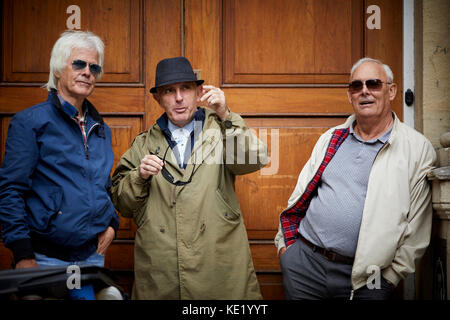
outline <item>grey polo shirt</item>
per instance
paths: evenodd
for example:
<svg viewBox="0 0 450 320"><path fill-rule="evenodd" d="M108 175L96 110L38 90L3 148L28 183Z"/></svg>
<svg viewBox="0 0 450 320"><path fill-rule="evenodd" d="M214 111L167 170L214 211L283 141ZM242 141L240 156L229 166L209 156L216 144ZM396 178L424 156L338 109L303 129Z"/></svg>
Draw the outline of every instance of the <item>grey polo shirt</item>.
<svg viewBox="0 0 450 320"><path fill-rule="evenodd" d="M312 200L304 218L299 227L300 234L314 244L348 257L354 257L357 243L371 167L379 151L389 138L392 128L378 138L365 141L356 134L353 129L354 121L350 127L350 133L325 169L323 173L317 194Z"/></svg>

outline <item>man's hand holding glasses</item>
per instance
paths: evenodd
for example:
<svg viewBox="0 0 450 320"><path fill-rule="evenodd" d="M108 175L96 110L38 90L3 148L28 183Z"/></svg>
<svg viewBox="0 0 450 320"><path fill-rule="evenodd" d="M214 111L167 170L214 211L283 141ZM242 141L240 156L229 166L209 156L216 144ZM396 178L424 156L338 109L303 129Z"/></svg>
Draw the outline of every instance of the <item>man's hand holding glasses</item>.
<svg viewBox="0 0 450 320"><path fill-rule="evenodd" d="M141 161L141 162L138 169L139 175L142 179L146 180L152 175L157 175L162 169L164 165L164 162L160 158L155 155L146 155Z"/></svg>
<svg viewBox="0 0 450 320"><path fill-rule="evenodd" d="M188 181L175 181L174 177L165 167L166 161L165 161L168 151L170 147L168 146L165 152L162 161L158 156L154 155L146 155L141 161L139 168L139 174L142 179L146 180L153 175L157 175L161 171L163 177L170 183L176 186L183 186L190 183L192 181L192 177L195 170L195 162L191 174Z"/></svg>

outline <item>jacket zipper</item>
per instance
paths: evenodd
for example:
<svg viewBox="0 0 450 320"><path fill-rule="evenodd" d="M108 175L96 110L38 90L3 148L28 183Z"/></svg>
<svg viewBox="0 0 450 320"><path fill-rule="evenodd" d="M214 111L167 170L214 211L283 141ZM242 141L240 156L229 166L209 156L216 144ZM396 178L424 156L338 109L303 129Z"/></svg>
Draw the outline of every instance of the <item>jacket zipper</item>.
<svg viewBox="0 0 450 320"><path fill-rule="evenodd" d="M88 139L89 136L93 128L94 128L99 125L99 123L95 123L89 130L86 136L86 141L82 141L84 142L84 146L86 159L90 160L89 159L89 148L87 143Z"/></svg>
<svg viewBox="0 0 450 320"><path fill-rule="evenodd" d="M89 159L89 148L86 141L85 143L84 141L84 146L86 159L90 160Z"/></svg>

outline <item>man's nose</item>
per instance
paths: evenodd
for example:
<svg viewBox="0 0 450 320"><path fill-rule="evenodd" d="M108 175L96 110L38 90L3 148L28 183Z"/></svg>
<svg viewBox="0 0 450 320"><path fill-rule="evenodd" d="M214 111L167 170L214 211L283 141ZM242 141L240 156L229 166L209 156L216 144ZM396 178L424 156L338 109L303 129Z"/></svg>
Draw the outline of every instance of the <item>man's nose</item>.
<svg viewBox="0 0 450 320"><path fill-rule="evenodd" d="M91 73L89 64L87 64L85 68L81 70L82 75L87 77L88 78L90 77L92 73Z"/></svg>
<svg viewBox="0 0 450 320"><path fill-rule="evenodd" d="M182 91L180 89L176 89L175 94L176 101L182 101L183 99Z"/></svg>
<svg viewBox="0 0 450 320"><path fill-rule="evenodd" d="M369 94L370 92L366 85L366 83L364 80L363 83L362 94L365 95Z"/></svg>

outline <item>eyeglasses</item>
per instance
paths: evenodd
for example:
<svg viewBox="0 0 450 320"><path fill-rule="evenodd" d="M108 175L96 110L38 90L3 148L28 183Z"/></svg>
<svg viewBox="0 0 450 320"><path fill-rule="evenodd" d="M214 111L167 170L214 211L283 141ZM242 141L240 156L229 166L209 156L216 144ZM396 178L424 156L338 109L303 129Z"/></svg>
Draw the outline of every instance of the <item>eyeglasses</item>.
<svg viewBox="0 0 450 320"><path fill-rule="evenodd" d="M192 170L191 174L188 180L189 181L174 181L175 179L169 172L164 165L161 170L161 173L166 180L170 183L177 186L182 186L188 184L192 181L192 177L195 169L195 163L194 161L194 166ZM164 154L163 161L165 164L165 158L170 147L169 145Z"/></svg>
<svg viewBox="0 0 450 320"><path fill-rule="evenodd" d="M365 84L368 90L375 91L379 91L382 87L383 83L391 84L391 82L384 82L379 79L369 79L364 82L360 80L355 80L350 83L349 84L349 91L352 93L356 93L362 90L365 82Z"/></svg>
<svg viewBox="0 0 450 320"><path fill-rule="evenodd" d="M88 64L87 62L79 59L72 61L72 66L74 70L81 70L85 69ZM89 64L89 69L90 71L94 76L95 77L101 73L102 69L102 68L100 65L96 64Z"/></svg>

